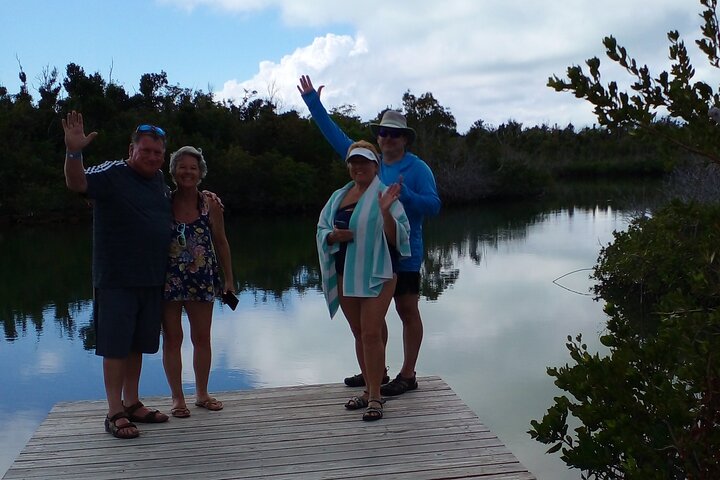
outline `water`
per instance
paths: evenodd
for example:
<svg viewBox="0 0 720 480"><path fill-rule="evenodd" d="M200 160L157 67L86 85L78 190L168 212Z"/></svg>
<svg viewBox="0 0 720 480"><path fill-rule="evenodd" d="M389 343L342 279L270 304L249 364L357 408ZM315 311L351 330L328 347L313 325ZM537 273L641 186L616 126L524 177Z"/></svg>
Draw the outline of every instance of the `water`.
<svg viewBox="0 0 720 480"><path fill-rule="evenodd" d="M604 328L603 306L587 294L591 285L588 271L595 263L601 247L611 241L613 231L627 228L628 216L604 203L594 207L544 206L530 203L447 210L429 222L426 231L427 260L420 307L426 330L417 375L440 375L538 479L579 479L579 472L569 470L557 456L543 454L547 447L532 440L527 433L531 419L540 419L559 391L544 369L572 362L565 347L566 336L581 333L590 349L603 351L597 338ZM0 473L4 473L56 402L104 398L100 359L85 347L92 345L89 226L53 226L0 232L0 318L5 332L0 344ZM314 242L314 218L272 219L230 219L227 226L236 278L244 286L235 312L217 303L213 326L213 364L210 382L210 392L341 381L344 376L357 373L352 337L341 313L331 322L320 291ZM159 355L146 356L140 390L143 395L169 395ZM400 322L392 306L387 318L390 334L387 357L391 377L397 373L402 357ZM186 388L192 391L191 348L187 340L183 352ZM170 405L152 405L169 411Z"/></svg>

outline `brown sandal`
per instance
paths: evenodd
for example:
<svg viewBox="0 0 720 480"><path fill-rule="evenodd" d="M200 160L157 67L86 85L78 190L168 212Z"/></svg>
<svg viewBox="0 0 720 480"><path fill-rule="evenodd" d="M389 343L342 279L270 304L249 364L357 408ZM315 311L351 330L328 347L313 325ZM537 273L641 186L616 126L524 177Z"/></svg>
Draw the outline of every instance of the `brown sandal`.
<svg viewBox="0 0 720 480"><path fill-rule="evenodd" d="M131 439L139 436L139 432L135 424L130 421L128 415L124 412L119 412L111 417L106 417L104 425L106 432L111 434L115 437L121 439ZM129 421L124 425L118 426L116 421L123 418ZM130 433L121 433L122 431L127 429L134 429L134 432Z"/></svg>
<svg viewBox="0 0 720 480"><path fill-rule="evenodd" d="M145 423L162 423L167 421L169 417L158 410L149 410L148 413L142 416L138 415L134 415L134 412L144 407L143 403L139 400L138 402L128 407L125 407L125 411L130 421L134 422Z"/></svg>

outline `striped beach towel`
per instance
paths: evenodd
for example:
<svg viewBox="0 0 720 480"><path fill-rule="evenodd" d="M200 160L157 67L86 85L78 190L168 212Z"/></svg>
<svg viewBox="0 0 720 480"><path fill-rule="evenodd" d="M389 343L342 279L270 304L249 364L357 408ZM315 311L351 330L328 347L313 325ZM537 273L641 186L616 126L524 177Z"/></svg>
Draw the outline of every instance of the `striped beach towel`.
<svg viewBox="0 0 720 480"><path fill-rule="evenodd" d="M393 278L391 259L383 228L383 219L378 202L378 193L388 188L376 177L357 203L350 219L349 228L353 233L353 242L348 243L345 262L345 271L342 288L345 296L360 297L374 297L378 296L385 282ZM331 318L335 315L339 306L337 275L335 268L334 254L339 250L339 244L328 245L327 236L332 232L335 215L347 191L355 185L352 181L333 193L320 214L317 227L316 240L321 270L323 290ZM395 245L401 257L411 256L409 240L410 226L402 204L397 200L391 207L391 213L396 223L396 234Z"/></svg>

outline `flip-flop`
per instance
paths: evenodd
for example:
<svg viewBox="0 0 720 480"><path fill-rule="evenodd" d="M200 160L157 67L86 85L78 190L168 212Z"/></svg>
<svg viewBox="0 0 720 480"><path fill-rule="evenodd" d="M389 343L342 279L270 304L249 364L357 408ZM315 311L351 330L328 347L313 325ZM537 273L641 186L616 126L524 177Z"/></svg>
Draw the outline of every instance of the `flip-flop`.
<svg viewBox="0 0 720 480"><path fill-rule="evenodd" d="M222 402L212 397L204 401L196 401L195 404L196 406L207 409L211 411L217 411L222 410L224 406Z"/></svg>
<svg viewBox="0 0 720 480"><path fill-rule="evenodd" d="M191 414L190 410L186 407L175 407L170 410L170 412L173 417L180 418L187 418L191 416Z"/></svg>

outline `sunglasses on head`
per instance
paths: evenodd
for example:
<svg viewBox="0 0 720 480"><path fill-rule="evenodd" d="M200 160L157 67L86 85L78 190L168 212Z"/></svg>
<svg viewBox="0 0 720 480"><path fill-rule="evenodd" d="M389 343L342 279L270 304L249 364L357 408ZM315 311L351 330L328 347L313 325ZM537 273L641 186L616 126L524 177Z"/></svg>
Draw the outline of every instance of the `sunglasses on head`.
<svg viewBox="0 0 720 480"><path fill-rule="evenodd" d="M380 128L378 132L378 135L383 138L388 137L395 139L400 137L403 136L403 131L398 129L388 128Z"/></svg>
<svg viewBox="0 0 720 480"><path fill-rule="evenodd" d="M147 124L141 124L136 129L136 133L143 134L153 134L164 138L166 135L165 131L161 128L153 125Z"/></svg>

